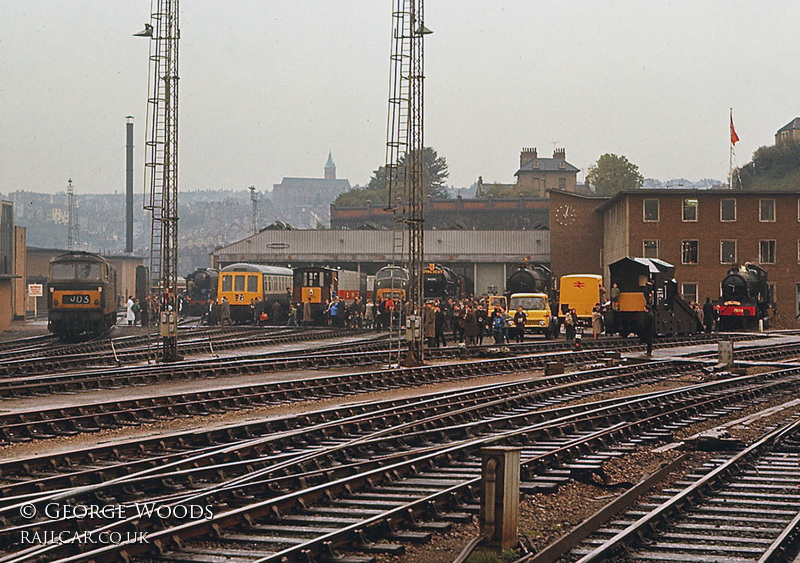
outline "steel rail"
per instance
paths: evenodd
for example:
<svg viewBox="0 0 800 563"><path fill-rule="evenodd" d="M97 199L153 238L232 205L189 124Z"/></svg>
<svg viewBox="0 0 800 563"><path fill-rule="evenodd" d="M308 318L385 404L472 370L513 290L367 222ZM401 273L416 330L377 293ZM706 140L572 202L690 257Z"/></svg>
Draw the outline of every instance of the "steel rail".
<svg viewBox="0 0 800 563"><path fill-rule="evenodd" d="M539 423L531 426L504 431L489 437L471 438L461 443L407 462L376 468L356 476L255 503L243 508L233 509L215 516L212 521L188 523L154 533L149 537L162 551L172 545L180 547L184 541L232 526L250 523L256 518L297 505L305 506L328 495L336 495L372 479L374 483L409 472L412 467L434 459L455 455L460 451L486 444L523 438L536 430L543 431L554 423ZM797 372L790 377L757 385L751 376L735 378L725 383L715 382L696 385L696 392L703 392L716 388L721 392L719 396L698 401L696 396L676 391L669 392L665 395L686 395L679 406L671 409L666 417L662 413L641 417L631 413L636 420L618 423L619 408L607 407L609 416L602 422L607 425L599 431L570 440L553 451L526 460L525 464L535 470L563 462L573 451L573 457L597 445L605 444L614 437L628 436L637 428L645 429L665 420L696 412L703 403L718 406L726 402L746 399L769 390L797 385ZM384 521L387 517L400 518L411 509L418 509L428 502L441 499L443 495L463 490L477 483L477 479L472 479L436 494L392 510L372 519L368 519L336 532L336 538L352 537L356 530L353 526L364 529ZM67 561L115 561L136 554L145 549L143 545L129 545L121 548L103 548L63 559ZM302 550L316 549L333 540L333 536L329 534L304 543L300 546L284 550L263 561L297 557ZM570 415L557 422L567 431L576 431L591 425L584 415ZM638 400L645 410L657 408L653 397ZM101 529L120 529L132 522L117 522ZM724 387L737 382L743 387L723 394ZM208 497L212 492L204 491L186 502ZM42 556L52 548L46 547L36 553ZM622 402L632 405L636 403L634 398ZM219 495L221 490L216 490L213 494ZM667 412L667 407L662 405L662 410ZM122 548L128 555L121 555Z"/></svg>
<svg viewBox="0 0 800 563"><path fill-rule="evenodd" d="M753 458L761 455L769 448L783 437L800 429L800 420L796 420L764 436L672 497L578 560L578 563L592 563L608 560L618 556L630 547L648 537L663 523L673 516L681 513L683 509L695 501L712 493L713 489L731 478L743 464L750 463Z"/></svg>

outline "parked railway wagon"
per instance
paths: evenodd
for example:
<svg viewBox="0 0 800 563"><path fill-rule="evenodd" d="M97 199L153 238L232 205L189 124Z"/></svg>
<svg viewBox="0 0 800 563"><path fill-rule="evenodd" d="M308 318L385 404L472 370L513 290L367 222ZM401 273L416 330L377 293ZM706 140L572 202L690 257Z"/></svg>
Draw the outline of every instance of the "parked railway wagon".
<svg viewBox="0 0 800 563"><path fill-rule="evenodd" d="M48 330L64 340L84 340L101 335L116 324L117 306L117 286L116 271L110 263L96 254L78 251L72 251L59 255L51 260L49 268L47 302L49 311L48 322Z"/></svg>
<svg viewBox="0 0 800 563"><path fill-rule="evenodd" d="M594 274L571 274L562 276L559 280L559 302L558 313L559 325L563 324L566 315L570 309L576 309L579 326L591 326L592 308L601 301L601 289L604 277Z"/></svg>
<svg viewBox="0 0 800 563"><path fill-rule="evenodd" d="M184 313L193 316L201 316L208 311L211 303L216 301L218 288L219 276L219 271L211 268L199 268L186 276L186 290L184 308Z"/></svg>
<svg viewBox="0 0 800 563"><path fill-rule="evenodd" d="M365 298L367 294L367 274L360 272L336 269L328 267L301 267L294 270L292 295L295 303L300 303L300 310L302 311L305 303L311 303L312 324L321 325L326 325L325 312L329 303L337 297L349 304L358 297Z"/></svg>
<svg viewBox="0 0 800 563"><path fill-rule="evenodd" d="M620 290L618 307L612 314L610 332L617 332L624 337L632 333L640 334L647 304L651 305L655 320L655 334L662 335L691 334L698 330L698 315L687 302L682 299L678 292L674 266L662 260L630 257L626 257L609 265L611 286L616 283Z"/></svg>
<svg viewBox="0 0 800 563"><path fill-rule="evenodd" d="M730 269L722 281L721 286L721 297L714 305L719 330L750 330L756 328L768 328L769 314L769 309L772 303L772 298L769 286L767 271L759 266L752 264L746 263Z"/></svg>
<svg viewBox="0 0 800 563"><path fill-rule="evenodd" d="M404 302L408 299L409 279L409 275L407 269L397 266L389 266L382 267L375 275L374 290L375 299L381 301L388 299Z"/></svg>
<svg viewBox="0 0 800 563"><path fill-rule="evenodd" d="M268 314L272 316L272 304L277 301L286 315L288 313L290 290L292 286L293 276L292 270L288 268L256 264L236 263L220 269L218 277L217 298L218 303L225 297L230 303L231 321L239 323L251 322L253 318L253 311L250 305L256 298L263 302ZM284 322L284 319L273 319L274 322Z"/></svg>
<svg viewBox="0 0 800 563"><path fill-rule="evenodd" d="M450 299L459 300L467 297L473 292L472 280L459 274L447 267L440 265L431 263L422 272L423 291L425 301L439 300L444 301Z"/></svg>

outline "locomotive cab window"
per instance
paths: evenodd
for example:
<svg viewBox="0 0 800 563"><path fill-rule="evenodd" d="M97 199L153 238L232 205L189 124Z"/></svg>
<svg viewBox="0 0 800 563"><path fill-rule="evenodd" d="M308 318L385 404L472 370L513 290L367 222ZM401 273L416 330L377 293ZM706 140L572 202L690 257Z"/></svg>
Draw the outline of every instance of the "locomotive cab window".
<svg viewBox="0 0 800 563"><path fill-rule="evenodd" d="M737 212L736 199L731 198L721 199L720 206L720 218L722 222L735 222L737 218Z"/></svg>
<svg viewBox="0 0 800 563"><path fill-rule="evenodd" d="M759 222L775 222L775 199L759 199Z"/></svg>
<svg viewBox="0 0 800 563"><path fill-rule="evenodd" d="M86 280L99 281L101 278L101 270L99 264L77 264L77 278L82 280Z"/></svg>
<svg viewBox="0 0 800 563"><path fill-rule="evenodd" d="M243 292L245 288L245 275L238 274L234 276L234 292Z"/></svg>
<svg viewBox="0 0 800 563"><path fill-rule="evenodd" d="M222 291L224 292L228 292L232 291L233 276L231 275L227 275L223 274L222 279Z"/></svg>
<svg viewBox="0 0 800 563"><path fill-rule="evenodd" d="M258 275L247 275L247 292L258 292Z"/></svg>
<svg viewBox="0 0 800 563"><path fill-rule="evenodd" d="M683 199L682 220L685 222L698 222L698 199Z"/></svg>
<svg viewBox="0 0 800 563"><path fill-rule="evenodd" d="M51 275L52 279L74 279L75 275L75 269L74 264L52 264Z"/></svg>
<svg viewBox="0 0 800 563"><path fill-rule="evenodd" d="M659 199L643 199L643 220L646 222L659 222Z"/></svg>
<svg viewBox="0 0 800 563"><path fill-rule="evenodd" d="M308 287L322 287L322 272L315 271L313 272L304 272L303 275L302 285Z"/></svg>

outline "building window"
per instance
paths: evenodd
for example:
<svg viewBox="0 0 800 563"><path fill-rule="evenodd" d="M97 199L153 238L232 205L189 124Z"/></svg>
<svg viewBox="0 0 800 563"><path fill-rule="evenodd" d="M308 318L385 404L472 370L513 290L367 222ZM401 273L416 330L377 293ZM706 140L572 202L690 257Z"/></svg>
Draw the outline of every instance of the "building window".
<svg viewBox="0 0 800 563"><path fill-rule="evenodd" d="M698 283L681 283L681 291L682 297L685 301L689 302L693 301L697 302L698 296Z"/></svg>
<svg viewBox="0 0 800 563"><path fill-rule="evenodd" d="M643 240L643 258L650 258L659 259L659 240ZM799 242L799 249L800 247L800 240Z"/></svg>
<svg viewBox="0 0 800 563"><path fill-rule="evenodd" d="M698 199L683 199L683 215L682 220L685 222L696 222L698 219Z"/></svg>
<svg viewBox="0 0 800 563"><path fill-rule="evenodd" d="M759 199L759 222L775 222L775 199Z"/></svg>
<svg viewBox="0 0 800 563"><path fill-rule="evenodd" d="M720 203L720 217L721 221L726 222L732 222L736 221L737 217L736 199L730 198L732 199L722 199Z"/></svg>
<svg viewBox="0 0 800 563"><path fill-rule="evenodd" d="M797 242L797 263L800 264L800 238Z"/></svg>
<svg viewBox="0 0 800 563"><path fill-rule="evenodd" d="M724 264L732 264L737 262L736 258L737 252L737 247L736 240L722 240L720 246L720 262Z"/></svg>
<svg viewBox="0 0 800 563"><path fill-rule="evenodd" d="M698 264L698 251L699 241L695 240L683 240L682 243L682 264Z"/></svg>
<svg viewBox="0 0 800 563"><path fill-rule="evenodd" d="M759 255L759 262L763 264L771 264L775 263L776 247L776 240L759 240L759 247L760 250Z"/></svg>
<svg viewBox="0 0 800 563"><path fill-rule="evenodd" d="M643 199L643 220L646 222L659 222L659 199Z"/></svg>
<svg viewBox="0 0 800 563"><path fill-rule="evenodd" d="M566 189L566 178L561 177L561 178L558 179L558 183L559 189Z"/></svg>

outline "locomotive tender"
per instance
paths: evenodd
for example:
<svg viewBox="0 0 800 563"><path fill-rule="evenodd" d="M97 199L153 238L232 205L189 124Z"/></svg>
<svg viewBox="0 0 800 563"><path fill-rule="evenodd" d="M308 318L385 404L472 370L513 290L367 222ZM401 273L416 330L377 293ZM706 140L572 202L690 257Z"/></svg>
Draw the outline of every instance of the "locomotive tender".
<svg viewBox="0 0 800 563"><path fill-rule="evenodd" d="M80 251L71 251L52 258L49 269L47 301L49 311L48 322L48 330L64 340L84 340L99 336L116 324L117 306L117 286L116 271L108 261L96 254Z"/></svg>
<svg viewBox="0 0 800 563"><path fill-rule="evenodd" d="M747 263L730 269L722 281L720 299L713 304L718 317L718 328L722 330L753 329L762 324L763 328L767 328L769 317L769 309L772 302L770 289L766 270L757 265Z"/></svg>

